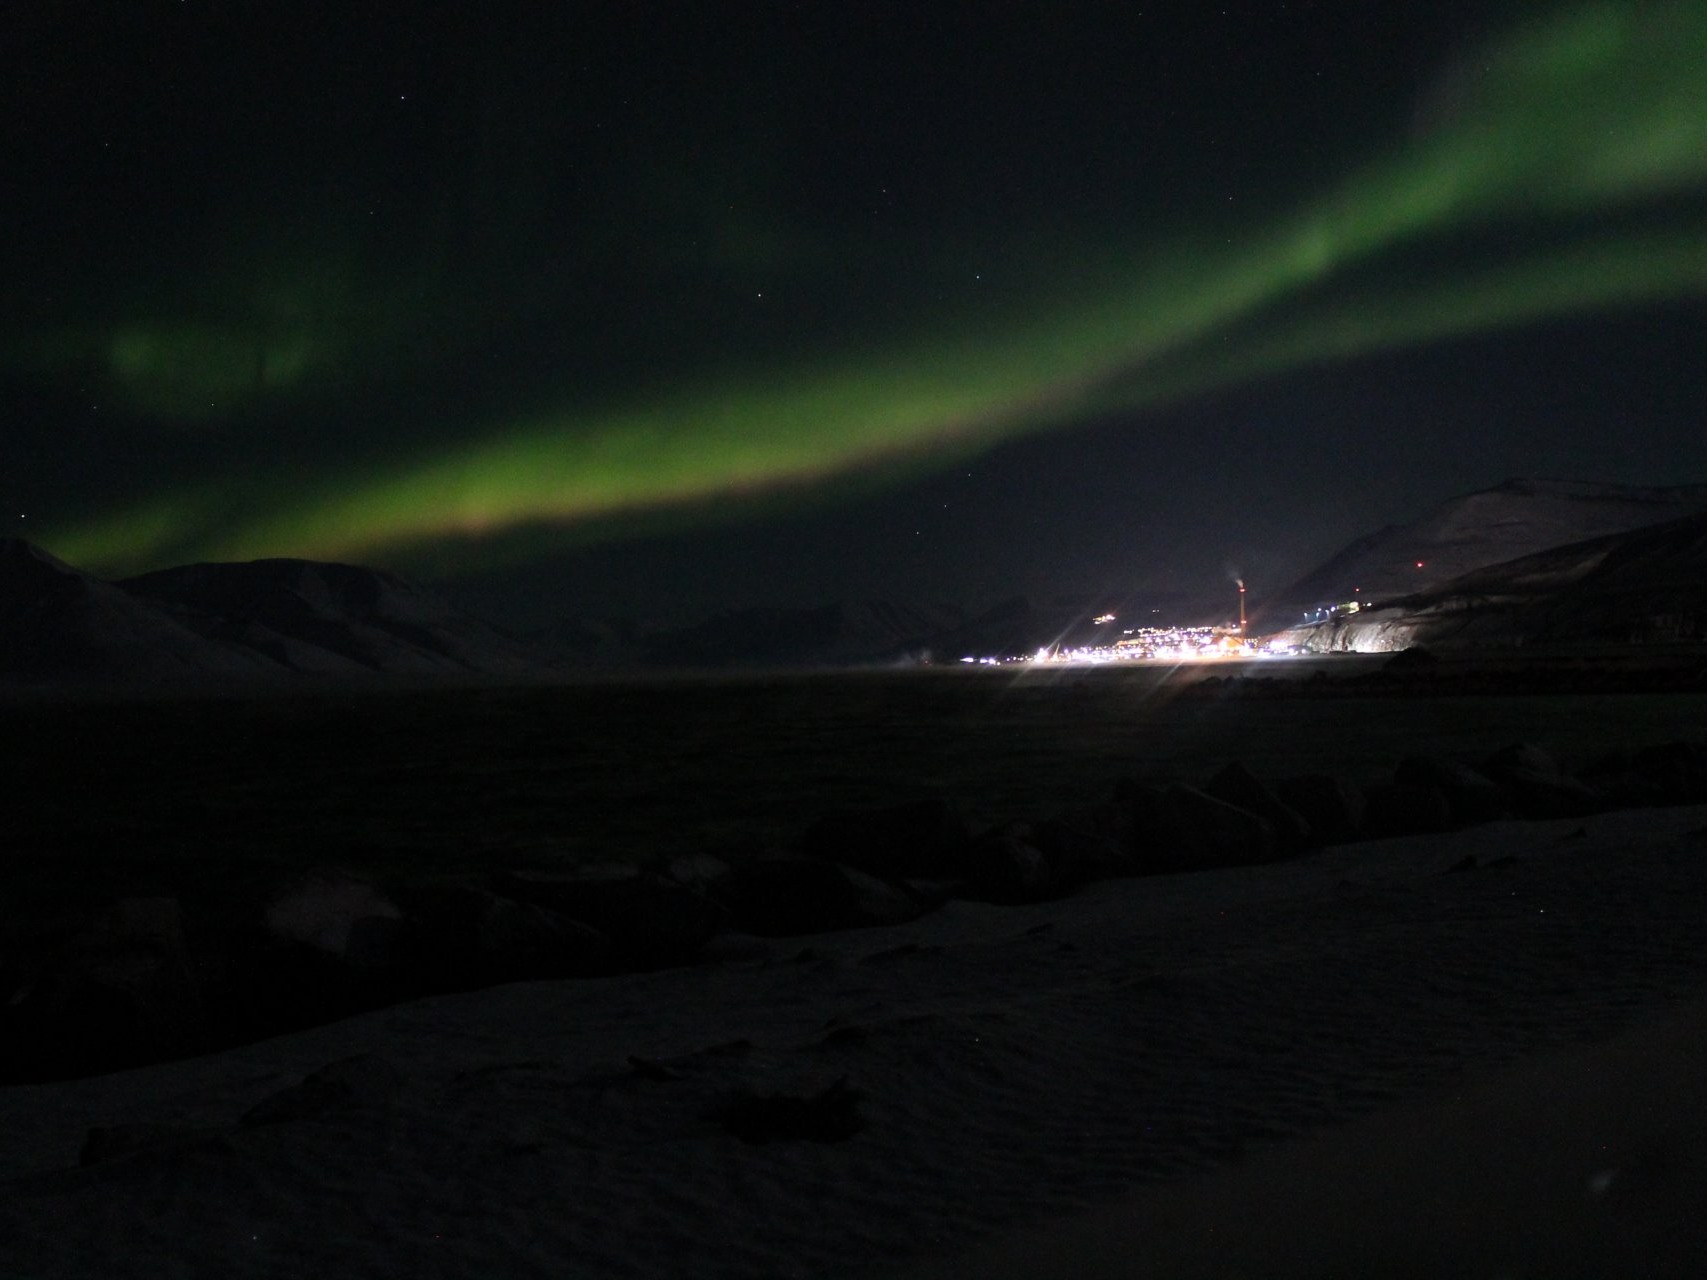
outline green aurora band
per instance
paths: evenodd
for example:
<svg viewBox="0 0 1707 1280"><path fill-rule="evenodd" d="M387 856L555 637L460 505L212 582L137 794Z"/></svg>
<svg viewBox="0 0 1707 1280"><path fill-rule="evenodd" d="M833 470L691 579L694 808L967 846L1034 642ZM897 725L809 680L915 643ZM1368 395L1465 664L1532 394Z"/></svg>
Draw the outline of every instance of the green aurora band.
<svg viewBox="0 0 1707 1280"><path fill-rule="evenodd" d="M284 554L326 558L405 558L422 549L537 526L589 527L636 512L703 507L722 499L818 484L838 476L955 458L1112 409L1144 409L1308 365L1600 309L1707 295L1707 6L1604 3L1575 8L1511 33L1464 64L1446 118L1291 215L1238 242L1152 244L1117 257L1080 296L1037 303L1023 315L988 315L891 343L886 351L739 377L728 375L628 403L494 423L479 439L400 463L291 488L210 483L50 532L42 541L69 561L117 573L183 559L237 559ZM202 383L262 378L311 385L322 353L303 336L260 358L252 334L228 340L198 328L174 351L170 335L115 337L115 361L131 352L152 404L198 401ZM1448 271L1405 272L1406 257L1448 242L1516 231L1534 248ZM186 369L180 396L165 374Z"/></svg>

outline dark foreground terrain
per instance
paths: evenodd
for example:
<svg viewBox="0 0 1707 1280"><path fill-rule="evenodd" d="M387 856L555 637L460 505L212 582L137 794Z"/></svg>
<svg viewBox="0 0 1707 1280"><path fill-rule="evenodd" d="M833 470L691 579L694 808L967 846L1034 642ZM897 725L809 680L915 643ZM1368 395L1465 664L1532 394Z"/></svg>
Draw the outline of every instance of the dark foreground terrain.
<svg viewBox="0 0 1707 1280"><path fill-rule="evenodd" d="M1446 830L1503 816L1555 818L1640 804L1701 803L1707 701L1692 653L1644 660L1534 662L1329 659L1196 666L904 671L248 697L9 702L2 712L11 797L0 945L11 1047L0 1074L15 1080L75 1075L224 1046L412 997L518 979L593 975L690 962L724 932L782 935L910 919L952 896L1014 902L1055 898L1095 879L1261 863L1341 840Z"/></svg>
<svg viewBox="0 0 1707 1280"><path fill-rule="evenodd" d="M1326 660L1286 665L878 674L229 700L17 703L5 707L12 814L0 952L0 1274L39 1276L730 1275L1063 1274L1276 1274L1696 1274L1702 1107L1691 1064L1700 1062L1707 701L1676 654L1614 672L1602 664Z"/></svg>
<svg viewBox="0 0 1707 1280"><path fill-rule="evenodd" d="M1536 742L1570 765L1609 751L1699 735L1707 723L1701 661L1423 664L1347 656L1299 662L1223 664L1180 670L1145 667L1010 668L595 681L542 687L427 689L216 698L0 702L0 743L8 776L8 914L91 893L173 892L330 863L384 872L658 862L677 854L791 841L826 810L945 794L977 825L1011 821L1105 798L1113 779L1151 773L1198 780L1234 759L1265 775L1327 771L1370 781L1411 753L1475 756L1515 741Z"/></svg>

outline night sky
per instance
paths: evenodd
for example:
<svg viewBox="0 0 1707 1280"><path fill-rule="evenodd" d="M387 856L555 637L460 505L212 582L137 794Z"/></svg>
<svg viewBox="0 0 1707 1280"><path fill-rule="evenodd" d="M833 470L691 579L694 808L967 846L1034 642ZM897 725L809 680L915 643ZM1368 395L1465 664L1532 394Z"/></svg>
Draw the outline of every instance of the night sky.
<svg viewBox="0 0 1707 1280"><path fill-rule="evenodd" d="M196 559L294 555L392 565L527 621L566 611L682 621L720 606L878 596L975 604L1015 593L1214 593L1236 571L1260 599L1356 534L1514 475L1670 484L1707 478L1707 3L1312 3L408 4L16 0L0 19L0 501L13 528L81 567L117 574Z"/></svg>

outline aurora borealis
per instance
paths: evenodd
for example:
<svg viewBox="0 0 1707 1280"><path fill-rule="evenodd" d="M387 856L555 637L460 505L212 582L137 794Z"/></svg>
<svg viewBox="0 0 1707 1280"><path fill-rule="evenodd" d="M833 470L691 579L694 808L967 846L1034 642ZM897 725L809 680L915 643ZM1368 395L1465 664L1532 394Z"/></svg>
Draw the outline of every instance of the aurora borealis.
<svg viewBox="0 0 1707 1280"><path fill-rule="evenodd" d="M1679 347L1644 371L1660 422L1630 425L1610 479L1701 480L1707 431L1677 422L1707 271L1707 4L1446 5L1425 19L1308 3L1110 21L1059 9L998 16L950 5L928 22L880 7L864 18L765 11L757 25L678 21L645 6L618 19L424 19L409 31L333 22L314 5L290 19L192 3L143 7L94 37L66 17L25 24L8 123L23 180L7 198L9 294L0 347L8 403L7 496L36 539L71 562L118 572L192 559L292 555L479 569L622 540L657 516L688 549L725 527L774 519L767 496L799 514L867 501L905 525L954 477L1024 464L1047 441L1063 510L1076 503L1070 461L1087 428L1125 438L1124 464L1174 478L1225 474L1188 441L1271 385L1281 414L1342 371L1367 381L1378 358L1395 403L1418 399L1401 356L1481 342L1593 347L1592 327L1555 343L1557 325L1639 324ZM1513 420L1499 463L1601 478L1594 436L1524 451L1554 426ZM1442 422L1426 453L1474 455L1503 424ZM989 507L955 545L1001 553ZM1613 406L1629 362L1612 362L1585 395ZM1231 530L1224 558L1268 539L1260 523ZM1090 524L1139 518L1089 503ZM1253 439L1241 451L1272 460L1278 440ZM1300 453L1341 448L1304 430ZM1470 468L1437 483L1499 481ZM101 83L108 105L72 98Z"/></svg>

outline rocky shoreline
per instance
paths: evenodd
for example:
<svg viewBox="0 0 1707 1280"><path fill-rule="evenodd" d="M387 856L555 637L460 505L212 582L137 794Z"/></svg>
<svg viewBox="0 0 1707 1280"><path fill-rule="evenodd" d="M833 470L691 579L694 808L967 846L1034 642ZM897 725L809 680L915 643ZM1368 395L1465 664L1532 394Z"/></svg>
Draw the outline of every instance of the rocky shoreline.
<svg viewBox="0 0 1707 1280"><path fill-rule="evenodd" d="M1198 784L1157 777L1121 779L1102 803L977 830L946 796L822 814L790 847L719 849L650 866L618 865L560 873L522 869L414 877L374 876L349 867L319 866L283 877L260 894L128 897L9 927L0 958L0 1085L69 1079L221 1050L417 998L526 980L595 978L739 956L745 937L785 937L907 922L956 899L1015 904L1056 900L1093 881L1257 865L1280 861L1326 845L1450 831L1503 818L1558 819L1618 809L1707 803L1707 744L1672 742L1604 756L1572 774L1533 744L1516 744L1473 761L1417 754L1402 760L1386 780L1364 785L1328 773L1264 779L1234 763Z"/></svg>

